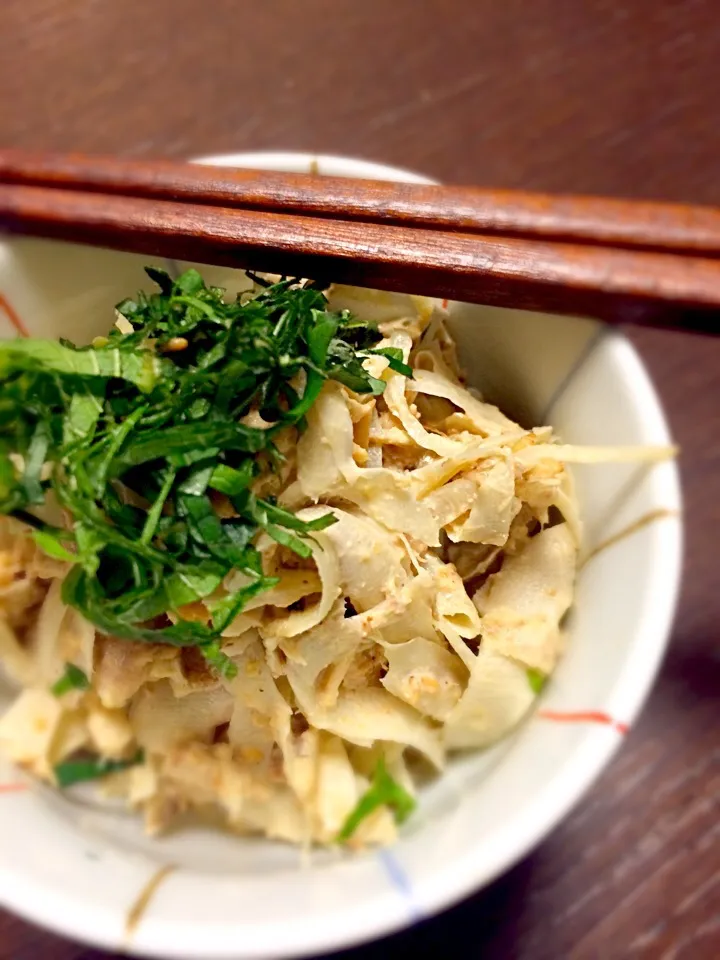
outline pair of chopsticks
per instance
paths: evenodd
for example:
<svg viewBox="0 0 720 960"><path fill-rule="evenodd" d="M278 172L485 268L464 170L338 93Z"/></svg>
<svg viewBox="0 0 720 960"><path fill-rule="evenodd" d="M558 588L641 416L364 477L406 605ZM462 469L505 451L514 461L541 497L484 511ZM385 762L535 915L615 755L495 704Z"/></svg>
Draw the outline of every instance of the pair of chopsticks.
<svg viewBox="0 0 720 960"><path fill-rule="evenodd" d="M183 163L0 151L0 229L170 258L265 271L494 305L591 316L614 322L638 322L720 333L720 210L680 205L372 181L222 168Z"/></svg>

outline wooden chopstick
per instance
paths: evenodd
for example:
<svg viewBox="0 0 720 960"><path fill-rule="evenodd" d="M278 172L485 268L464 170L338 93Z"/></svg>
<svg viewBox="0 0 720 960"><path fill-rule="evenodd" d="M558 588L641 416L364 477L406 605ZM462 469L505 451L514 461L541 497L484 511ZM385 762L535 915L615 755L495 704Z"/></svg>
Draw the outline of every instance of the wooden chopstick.
<svg viewBox="0 0 720 960"><path fill-rule="evenodd" d="M613 322L640 322L716 332L720 300L720 259L687 253L621 248L598 243L564 243L553 240L483 235L464 231L338 218L345 210L335 207L332 215L303 215L154 199L146 197L82 190L74 182L53 187L0 183L0 225L8 230L172 258L333 280L341 282L503 306L594 316ZM214 173L201 166L197 173ZM205 195L215 196L206 184Z"/></svg>
<svg viewBox="0 0 720 960"><path fill-rule="evenodd" d="M42 186L309 216L540 240L553 240L720 257L720 209L655 202L626 201L591 197L557 196L511 191L352 179L207 166L163 160L137 160L76 154L44 154L0 149L0 182Z"/></svg>

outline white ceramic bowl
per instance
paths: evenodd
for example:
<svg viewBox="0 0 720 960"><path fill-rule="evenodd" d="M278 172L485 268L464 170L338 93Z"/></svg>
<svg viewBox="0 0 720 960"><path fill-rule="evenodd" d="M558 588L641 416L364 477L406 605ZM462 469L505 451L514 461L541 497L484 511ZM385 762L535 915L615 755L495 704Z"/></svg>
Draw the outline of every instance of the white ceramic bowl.
<svg viewBox="0 0 720 960"><path fill-rule="evenodd" d="M243 840L196 829L162 840L146 841L136 821L127 815L78 804L48 790L24 786L19 774L6 766L0 770L0 902L29 919L63 934L107 948L158 957L189 958L268 958L320 953L376 937L436 912L487 883L529 851L566 815L608 762L646 697L666 644L678 588L681 549L680 496L676 466L670 462L650 469L613 465L590 466L576 470L588 549L653 516L590 560L580 574L567 652L542 698L541 711L594 711L610 722L557 722L537 715L495 749L453 760L445 776L422 793L419 809L392 850L353 856L330 851L303 857L293 848L261 840ZM567 442L634 444L669 442L668 429L649 377L629 342L593 322L457 304L453 309L454 327L471 380L513 414L537 422L549 421ZM111 305L143 284L143 257L21 239L0 245L0 292L33 334L86 340L111 324ZM316 161L322 173L403 180L424 179L400 170L354 160L298 154L238 154L204 162L305 171ZM169 863L177 868L163 876L133 932L126 931L127 916L150 881ZM215 282L228 278L228 271L207 269ZM5 315L1 335L12 333Z"/></svg>

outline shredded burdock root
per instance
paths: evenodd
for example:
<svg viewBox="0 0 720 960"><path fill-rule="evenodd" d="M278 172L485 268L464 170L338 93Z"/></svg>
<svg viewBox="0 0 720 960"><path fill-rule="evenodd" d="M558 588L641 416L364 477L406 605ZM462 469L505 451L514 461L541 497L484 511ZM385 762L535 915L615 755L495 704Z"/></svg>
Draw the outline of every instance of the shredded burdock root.
<svg viewBox="0 0 720 960"><path fill-rule="evenodd" d="M448 751L490 745L523 718L562 652L561 621L572 602L580 522L566 462L645 457L646 452L561 446L547 427L526 431L462 384L444 310L426 299L336 286L324 291L307 281L253 279L253 288L229 303L192 268L175 280L155 268L147 270L160 291L118 304L116 328L87 347L30 339L0 343L0 663L22 691L0 722L0 746L15 762L61 788L94 779L144 813L148 830L162 830L180 813L219 816L231 829L297 842L387 844L413 808L415 762L441 770Z"/></svg>

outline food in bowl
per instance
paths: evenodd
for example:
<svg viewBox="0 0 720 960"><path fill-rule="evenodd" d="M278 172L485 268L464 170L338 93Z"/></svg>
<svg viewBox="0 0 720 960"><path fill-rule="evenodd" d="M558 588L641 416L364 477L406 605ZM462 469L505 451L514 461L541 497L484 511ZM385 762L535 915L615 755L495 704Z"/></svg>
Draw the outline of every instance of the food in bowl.
<svg viewBox="0 0 720 960"><path fill-rule="evenodd" d="M667 457L671 450L586 448L559 444L550 427L522 428L465 385L442 306L428 299L250 275L247 288L232 302L191 268L176 279L150 267L160 291L118 304L115 329L82 349L64 341L14 340L0 346L0 513L0 663L21 692L0 722L0 748L34 775L62 788L93 779L143 813L149 831L165 830L186 812L220 819L230 829L302 843L388 844L413 808L416 785L425 768L440 772L448 752L489 746L525 717L562 652L562 620L571 605L581 529L568 461Z"/></svg>

